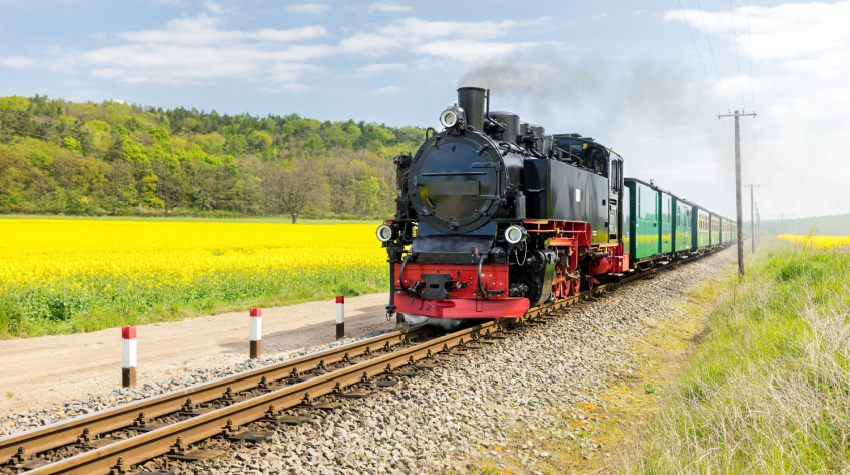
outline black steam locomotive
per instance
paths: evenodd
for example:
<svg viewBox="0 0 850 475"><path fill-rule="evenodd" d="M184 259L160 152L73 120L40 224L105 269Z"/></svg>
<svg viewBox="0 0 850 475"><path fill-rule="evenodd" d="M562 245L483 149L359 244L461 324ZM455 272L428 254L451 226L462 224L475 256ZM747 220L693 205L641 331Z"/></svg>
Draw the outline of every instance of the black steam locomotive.
<svg viewBox="0 0 850 475"><path fill-rule="evenodd" d="M489 91L471 86L458 89L458 103L441 113L442 133L429 128L425 142L413 156L405 154L396 157L398 195L396 217L377 228L377 235L387 249L391 276L389 311L435 318L497 318L522 316L531 306L544 305L629 271L629 257L622 238L628 237L628 199L624 185L622 157L590 138L574 134L547 134L543 127L522 121L516 113L490 111Z"/></svg>

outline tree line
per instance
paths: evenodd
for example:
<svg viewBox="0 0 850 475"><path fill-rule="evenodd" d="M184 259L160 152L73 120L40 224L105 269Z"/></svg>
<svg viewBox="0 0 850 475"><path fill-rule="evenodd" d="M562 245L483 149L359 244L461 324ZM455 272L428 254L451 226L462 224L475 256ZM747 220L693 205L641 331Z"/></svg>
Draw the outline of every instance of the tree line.
<svg viewBox="0 0 850 475"><path fill-rule="evenodd" d="M292 216L294 222L297 216L350 218L392 215L395 193L392 157L400 153L414 151L424 139L425 130L416 126L394 127L361 121L321 121L294 115L258 117L247 114L231 115L180 108L166 110L113 101L78 103L37 95L0 97L0 213L100 215Z"/></svg>

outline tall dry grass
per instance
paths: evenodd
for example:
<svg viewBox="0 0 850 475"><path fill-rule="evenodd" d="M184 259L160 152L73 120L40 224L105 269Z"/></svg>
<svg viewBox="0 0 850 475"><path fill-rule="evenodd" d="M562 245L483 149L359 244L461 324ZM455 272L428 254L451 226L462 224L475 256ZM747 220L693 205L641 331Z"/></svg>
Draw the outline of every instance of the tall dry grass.
<svg viewBox="0 0 850 475"><path fill-rule="evenodd" d="M764 249L751 260L746 281L737 285L733 275L716 294L696 296L710 311L710 333L690 361L679 384L649 430L640 435L634 451L626 455L626 473L850 473L850 285L850 256L843 250L796 250L785 247Z"/></svg>

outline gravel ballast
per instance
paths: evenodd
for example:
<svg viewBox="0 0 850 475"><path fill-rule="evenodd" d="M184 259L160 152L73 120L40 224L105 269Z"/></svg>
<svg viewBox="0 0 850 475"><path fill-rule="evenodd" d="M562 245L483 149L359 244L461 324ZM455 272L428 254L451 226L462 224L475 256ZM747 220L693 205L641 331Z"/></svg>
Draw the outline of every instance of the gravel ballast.
<svg viewBox="0 0 850 475"><path fill-rule="evenodd" d="M522 460L532 473L535 460L551 456L539 447L539 440L579 441L582 452L604 454L605 449L592 438L596 421L576 406L583 404L600 404L600 397L614 374L629 373L635 357L631 342L653 330L648 322L681 318L676 306L687 298L686 293L718 275L722 266L735 258L730 250L626 286L600 298L580 303L555 322L528 330L413 378L402 378L399 385L377 391L365 399L344 401L342 407L333 412L305 411L312 421L296 427L262 426L275 434L259 444L231 446L228 457L190 468L193 473L442 473L448 470L467 471L468 464L488 459L488 465L498 467L505 453ZM318 351L334 344L267 357L227 367L208 369L137 388L117 390L106 396L73 401L51 409L30 411L0 420L0 436L203 382L248 369ZM569 414L581 423L580 429L559 423L558 414ZM146 468L165 468L159 460L144 464ZM186 470L184 465L170 465L170 470Z"/></svg>

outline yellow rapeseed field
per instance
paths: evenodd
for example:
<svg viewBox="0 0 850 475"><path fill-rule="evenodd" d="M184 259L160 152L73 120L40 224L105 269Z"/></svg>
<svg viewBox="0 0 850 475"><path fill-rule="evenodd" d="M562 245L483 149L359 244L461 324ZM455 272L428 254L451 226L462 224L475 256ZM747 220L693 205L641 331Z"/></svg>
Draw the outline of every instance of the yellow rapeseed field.
<svg viewBox="0 0 850 475"><path fill-rule="evenodd" d="M127 221L39 219L2 219L0 223L0 323L0 336L18 334L24 323L41 320L68 322L79 316L84 320L71 323L74 327L51 331L74 331L94 329L102 325L90 324L93 316L120 313L102 324L133 321L143 316L155 318L159 314L183 310L200 311L222 306L266 302L279 303L325 297L334 293L354 294L377 289L386 279L386 255L374 235L376 224L299 225L268 223Z"/></svg>
<svg viewBox="0 0 850 475"><path fill-rule="evenodd" d="M850 246L850 236L808 236L784 234L778 236L778 238L801 247L809 247L817 249L831 249L837 247L841 247Z"/></svg>

